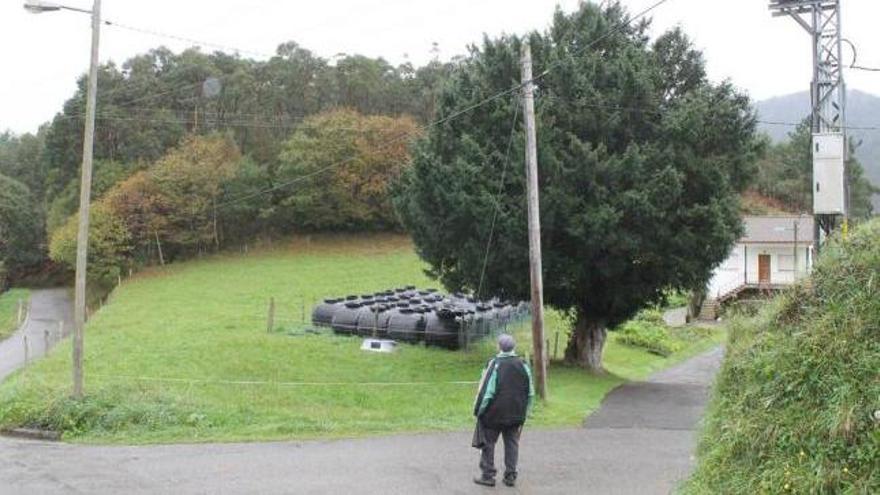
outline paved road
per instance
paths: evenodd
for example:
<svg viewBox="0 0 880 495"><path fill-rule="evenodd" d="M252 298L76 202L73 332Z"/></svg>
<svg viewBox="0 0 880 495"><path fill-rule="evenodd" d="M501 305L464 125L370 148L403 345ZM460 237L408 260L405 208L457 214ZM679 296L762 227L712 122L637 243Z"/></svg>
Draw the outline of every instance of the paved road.
<svg viewBox="0 0 880 495"><path fill-rule="evenodd" d="M56 289L32 290L29 315L23 326L15 333L0 343L0 381L19 368L28 360L37 358L45 354L47 346L51 349L62 337L59 332L68 334L73 330L73 304L67 289ZM59 322L63 322L63 326L59 326Z"/></svg>
<svg viewBox="0 0 880 495"><path fill-rule="evenodd" d="M469 447L470 434L460 433L397 436L352 440L293 443L178 445L139 447L81 446L0 439L0 494L88 493L92 494L189 493L418 494L490 494L493 489L478 487L470 481L476 472L477 452ZM586 420L584 428L546 431L526 430L522 442L521 481L515 490L500 485L494 489L504 493L543 494L668 494L691 468L695 426L706 402L707 390L721 358L720 349L656 375L646 382L623 385L608 395L599 411Z"/></svg>

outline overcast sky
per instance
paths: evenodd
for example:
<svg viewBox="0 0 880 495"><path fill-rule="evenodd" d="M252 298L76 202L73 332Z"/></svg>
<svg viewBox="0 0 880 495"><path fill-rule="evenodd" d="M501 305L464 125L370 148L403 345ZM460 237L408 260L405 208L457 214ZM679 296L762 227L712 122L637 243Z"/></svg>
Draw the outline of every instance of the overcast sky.
<svg viewBox="0 0 880 495"><path fill-rule="evenodd" d="M381 56L396 64L408 59L417 65L429 59L432 42L438 42L443 60L464 52L466 44L481 40L482 34L519 33L547 26L557 3L567 12L575 8L578 0L148 0L103 0L104 18L123 24L247 50L243 55L264 58L249 52L272 54L279 43L292 40L326 58L341 53ZM672 0L654 11L654 34L680 24L706 55L710 77L716 81L727 77L757 100L808 89L811 75L809 36L791 19L770 17L766 0ZM0 0L0 51L4 65L0 81L0 130L7 128L19 133L32 131L55 114L74 91L76 78L87 69L89 53L89 16L66 11L31 16L22 9L23 0ZM843 0L844 35L858 45L861 65L880 66L880 0ZM133 55L163 44L178 52L192 44L105 25L102 32L101 60L121 62ZM880 73L847 72L849 88L880 94ZM634 14L657 0L624 0ZM90 0L66 0L67 5L90 8Z"/></svg>

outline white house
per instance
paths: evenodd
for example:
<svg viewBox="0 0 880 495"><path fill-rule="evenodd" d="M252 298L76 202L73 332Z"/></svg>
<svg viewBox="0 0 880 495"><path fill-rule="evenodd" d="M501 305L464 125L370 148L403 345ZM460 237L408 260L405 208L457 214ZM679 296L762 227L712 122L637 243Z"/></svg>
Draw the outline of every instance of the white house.
<svg viewBox="0 0 880 495"><path fill-rule="evenodd" d="M744 218L745 234L736 244L725 262L715 269L707 289L707 300L721 300L734 295L745 289L777 289L790 285L810 272L813 261L813 217L804 215L802 216L750 216Z"/></svg>

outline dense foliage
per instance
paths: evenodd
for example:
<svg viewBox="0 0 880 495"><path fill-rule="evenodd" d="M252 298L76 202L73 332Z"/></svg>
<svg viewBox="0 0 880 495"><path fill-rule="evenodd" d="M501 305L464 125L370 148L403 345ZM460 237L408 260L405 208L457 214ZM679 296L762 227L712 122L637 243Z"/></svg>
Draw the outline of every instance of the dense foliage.
<svg viewBox="0 0 880 495"><path fill-rule="evenodd" d="M455 64L434 60L419 68L407 63L395 67L384 60L356 55L336 55L332 61L315 55L290 41L279 46L276 55L265 62L192 48L177 54L160 47L116 65L111 62L100 67L92 198L98 203L112 190L106 206L123 218L136 213L133 237L135 257L155 259L160 242L169 242L168 253L195 251L261 236L287 235L294 229L394 229L400 225L388 204L386 181L395 177L406 159L408 139L400 139L387 148L378 144L399 133L413 136L416 126L433 118L436 96ZM39 225L37 239L21 238L44 257L47 240L66 225L79 206L79 174L87 80L82 77L74 94L55 117L35 135L0 134L0 173L25 185L31 193L29 216ZM222 172L201 190L197 171L173 193L174 169L166 166L163 180L156 162L179 159L168 155L185 140L220 133L229 136L240 157L228 175ZM182 210L185 201L136 204L141 200L155 200L155 182L164 180L172 201L187 188L197 188L197 202ZM215 228L213 204L230 200ZM350 167L334 167L334 173L324 174L325 166L342 161ZM316 172L307 183L294 177L301 172ZM344 209L330 214L325 201ZM148 234L153 237L155 247L145 247Z"/></svg>
<svg viewBox="0 0 880 495"><path fill-rule="evenodd" d="M835 239L823 252L812 277L812 283L794 288L757 318L734 324L699 448L699 466L687 490L691 493L834 493L863 494L880 492L880 414L878 369L880 362L880 286L880 219L863 225L845 240Z"/></svg>
<svg viewBox="0 0 880 495"><path fill-rule="evenodd" d="M679 344L673 341L662 316L662 311L655 309L648 309L640 312L632 319L624 323L617 328L616 340L621 343L645 349L652 353L666 357L680 349Z"/></svg>
<svg viewBox="0 0 880 495"><path fill-rule="evenodd" d="M811 132L808 122L804 122L794 131L790 133L787 141L769 147L766 155L759 161L754 187L760 194L778 201L787 211L801 213L810 213L812 209L812 177ZM850 151L847 163L847 171L850 188L850 216L857 219L868 219L873 214L872 195L880 192L867 178L863 167L855 157L854 146L850 142Z"/></svg>
<svg viewBox="0 0 880 495"><path fill-rule="evenodd" d="M432 117L435 94L452 65L434 61L418 69L408 64L395 67L384 60L355 55L343 56L332 63L291 42L279 46L276 56L266 61L257 61L219 53L208 54L192 49L176 54L163 47L132 58L120 66L110 63L100 67L95 159L115 161L135 170L143 162L156 161L188 134L208 134L219 131L230 132L242 153L251 157L272 175L282 146L307 116L335 108L351 108L363 114L410 115L423 122ZM76 93L46 128L43 164L46 175L46 188L51 199L77 178L82 137L86 80L82 78Z"/></svg>
<svg viewBox="0 0 880 495"><path fill-rule="evenodd" d="M123 179L115 183L97 180L92 212L90 256L90 277L105 284L115 281L121 270L143 263L161 263L247 242L272 230L286 232L350 229L373 230L393 230L399 226L390 203L390 185L409 164L408 142L418 128L410 117L364 116L352 110L339 110L313 116L284 145L274 185L266 169L241 153L231 134L189 135L153 163L142 165L128 177L114 162L99 162L97 178L117 172ZM70 215L52 232L49 255L54 260L73 267L75 256L77 215Z"/></svg>
<svg viewBox="0 0 880 495"><path fill-rule="evenodd" d="M340 110L308 118L283 146L277 176L281 183L296 181L288 193L284 194L281 203L283 214L293 226L313 230L391 229L398 226L398 220L390 203L389 186L398 179L402 170L409 165L408 143L417 135L416 121L406 117L364 116L350 110Z"/></svg>
<svg viewBox="0 0 880 495"><path fill-rule="evenodd" d="M0 290L5 289L7 277L12 278L21 270L25 269L39 262L43 258L42 248L40 244L41 234L41 225L36 204L29 188L20 182L0 174Z"/></svg>
<svg viewBox="0 0 880 495"><path fill-rule="evenodd" d="M90 218L90 228L88 262L88 275L91 280L105 286L113 283L122 272L131 250L130 238L122 219L115 215L105 202L100 202L92 208ZM50 242L50 257L56 261L66 264L71 267L75 266L77 249L77 216L72 216L67 223L55 232Z"/></svg>
<svg viewBox="0 0 880 495"><path fill-rule="evenodd" d="M663 299L665 289L703 287L713 267L722 260L741 229L736 198L749 182L759 145L754 138L755 122L747 99L727 84L713 85L706 80L703 59L680 30L667 31L652 43L646 35L647 23L634 24L616 32L629 15L617 1L604 8L587 2L571 15L557 12L549 32L529 34L539 89L536 103L546 304L571 314L576 324L568 345L567 360L591 369L599 370L606 329L625 321L646 305ZM498 98L480 109L431 129L414 149L413 167L405 176L395 203L422 256L445 284L518 298L529 298L522 130L515 119L517 98ZM489 38L464 61L439 99L438 118L452 114L519 82L520 37ZM483 286L479 287L496 207L498 213ZM505 160L511 125L515 125L509 167Z"/></svg>

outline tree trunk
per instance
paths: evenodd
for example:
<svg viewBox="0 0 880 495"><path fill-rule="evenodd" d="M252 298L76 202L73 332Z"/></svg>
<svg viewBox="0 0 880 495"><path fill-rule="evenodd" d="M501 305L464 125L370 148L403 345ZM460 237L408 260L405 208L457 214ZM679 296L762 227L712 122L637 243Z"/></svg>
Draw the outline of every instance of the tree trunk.
<svg viewBox="0 0 880 495"><path fill-rule="evenodd" d="M705 289L696 289L691 292L687 312L687 324L697 319L701 310L701 307L706 295L705 293Z"/></svg>
<svg viewBox="0 0 880 495"><path fill-rule="evenodd" d="M163 253L159 237L157 231L154 231L156 242L157 249L160 262L161 265L164 266L165 262Z"/></svg>
<svg viewBox="0 0 880 495"><path fill-rule="evenodd" d="M595 373L605 373L602 363L602 355L607 334L607 330L603 322L590 320L579 314L565 352L565 359L566 363L578 366Z"/></svg>
<svg viewBox="0 0 880 495"><path fill-rule="evenodd" d="M216 198L213 198L213 235L215 246L215 252L219 252L220 240L219 240L217 219L217 215Z"/></svg>

